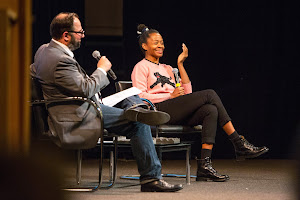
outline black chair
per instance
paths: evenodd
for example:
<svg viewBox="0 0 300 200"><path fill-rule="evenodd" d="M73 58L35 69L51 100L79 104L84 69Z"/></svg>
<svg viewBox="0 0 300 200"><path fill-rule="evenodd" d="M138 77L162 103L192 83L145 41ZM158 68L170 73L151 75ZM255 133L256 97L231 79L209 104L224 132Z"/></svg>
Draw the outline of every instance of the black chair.
<svg viewBox="0 0 300 200"><path fill-rule="evenodd" d="M109 137L113 137L114 153L111 152L110 161L110 177L109 184L104 187L102 183L102 177L103 155L103 144L105 136L109 135L107 131L103 127L103 120L102 113L100 107L96 103L89 99L80 97L71 97L56 99L50 99L44 100L41 86L38 80L34 78L31 78L31 82L32 102L31 100L32 117L31 121L32 125L32 131L33 135L36 139L47 138L51 138L59 147L67 149L73 149L77 151L77 161L76 180L76 184L67 188L62 189L64 190L71 191L95 191L100 188L110 188L115 184L116 176L117 152L117 137L113 135ZM99 140L88 141L84 141L81 143L77 143L73 145L64 146L64 144L60 142L58 138L48 135L49 131L48 121L47 123L48 113L46 107L53 104L57 105L62 104L74 105L72 104L78 105L78 103L83 103L86 102L92 106L95 110L98 116L101 129L93 138L99 138ZM99 172L99 176L97 184L92 186L87 186L81 185L81 176L82 154L82 149L90 149L95 147L99 148L100 153Z"/></svg>
<svg viewBox="0 0 300 200"><path fill-rule="evenodd" d="M160 137L173 138L175 137L182 138L186 136L190 136L192 135L198 137L199 137L202 131L202 126L200 125L192 127L191 126L175 125L160 125L158 126L151 126L152 136L156 138ZM186 150L186 183L190 185L190 161L189 163L190 155L190 149L191 145L188 141L184 143L174 144L156 145L156 149L158 154L159 159L162 161L162 153L165 152L175 151ZM133 86L131 81L119 81L115 83L116 91L118 92L129 88ZM142 99L145 101L150 105L152 109L156 110L155 105L150 101L146 99ZM165 176L169 176L167 173ZM182 177L181 175L178 176ZM174 175L169 175L172 176Z"/></svg>

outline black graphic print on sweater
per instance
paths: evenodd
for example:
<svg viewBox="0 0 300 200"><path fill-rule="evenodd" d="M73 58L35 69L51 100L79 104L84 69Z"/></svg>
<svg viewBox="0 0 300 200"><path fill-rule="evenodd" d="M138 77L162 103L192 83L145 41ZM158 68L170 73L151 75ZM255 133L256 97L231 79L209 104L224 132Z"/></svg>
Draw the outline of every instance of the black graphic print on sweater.
<svg viewBox="0 0 300 200"><path fill-rule="evenodd" d="M157 84L161 83L161 87L162 87L166 84L168 84L174 87L175 89L175 84L170 81L171 79L171 77L169 78L160 74L159 72L155 72L154 75L157 79L157 81L149 87L151 88L152 90L154 86L155 87Z"/></svg>

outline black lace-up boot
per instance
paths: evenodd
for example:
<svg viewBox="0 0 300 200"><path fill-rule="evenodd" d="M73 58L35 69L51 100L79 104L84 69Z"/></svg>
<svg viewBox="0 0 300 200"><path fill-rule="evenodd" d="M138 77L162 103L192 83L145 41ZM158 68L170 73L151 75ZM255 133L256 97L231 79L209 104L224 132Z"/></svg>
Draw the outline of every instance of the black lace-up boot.
<svg viewBox="0 0 300 200"><path fill-rule="evenodd" d="M269 151L269 148L265 147L266 146L261 147L257 147L247 141L244 137L245 136L238 135L240 136L231 140L233 144L235 149L236 159L239 160L244 160L247 158L254 158L259 156Z"/></svg>
<svg viewBox="0 0 300 200"><path fill-rule="evenodd" d="M212 166L212 163L210 157L207 157L203 159L198 159L197 162L198 166L197 170L197 174L196 181L208 181L223 182L229 180L229 176L227 175L222 175L217 172Z"/></svg>

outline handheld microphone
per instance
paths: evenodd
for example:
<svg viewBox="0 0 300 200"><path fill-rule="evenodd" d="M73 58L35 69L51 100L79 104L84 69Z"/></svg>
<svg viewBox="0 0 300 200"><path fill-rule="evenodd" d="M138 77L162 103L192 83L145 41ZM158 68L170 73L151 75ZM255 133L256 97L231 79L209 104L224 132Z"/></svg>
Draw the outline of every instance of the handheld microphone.
<svg viewBox="0 0 300 200"><path fill-rule="evenodd" d="M100 52L96 50L92 53L92 55L98 62L100 60L101 56ZM117 78L117 77L111 68L110 70L109 68L108 72L107 72L110 77L114 80L118 79Z"/></svg>
<svg viewBox="0 0 300 200"><path fill-rule="evenodd" d="M178 69L177 68L173 68L172 73L173 71L175 79L176 85L176 87L180 87L181 86L178 73Z"/></svg>

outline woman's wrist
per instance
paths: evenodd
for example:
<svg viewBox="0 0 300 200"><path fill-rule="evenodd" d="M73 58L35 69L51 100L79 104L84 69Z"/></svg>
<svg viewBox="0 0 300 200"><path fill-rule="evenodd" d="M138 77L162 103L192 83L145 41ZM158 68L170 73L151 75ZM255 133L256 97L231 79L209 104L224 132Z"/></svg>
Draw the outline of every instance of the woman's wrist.
<svg viewBox="0 0 300 200"><path fill-rule="evenodd" d="M178 62L177 65L179 67L184 67L183 64L183 60L182 62Z"/></svg>

